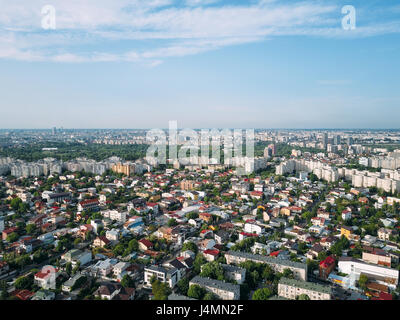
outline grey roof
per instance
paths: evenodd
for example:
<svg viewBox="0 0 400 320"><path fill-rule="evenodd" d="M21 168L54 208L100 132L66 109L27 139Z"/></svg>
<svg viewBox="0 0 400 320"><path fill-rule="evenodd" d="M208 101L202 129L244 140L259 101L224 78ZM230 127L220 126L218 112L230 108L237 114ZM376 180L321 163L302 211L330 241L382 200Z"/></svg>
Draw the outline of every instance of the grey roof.
<svg viewBox="0 0 400 320"><path fill-rule="evenodd" d="M232 265L225 264L221 264L221 265L224 270L225 271L230 272L241 273L246 272L246 269Z"/></svg>
<svg viewBox="0 0 400 320"><path fill-rule="evenodd" d="M230 283L209 278L197 276L190 281L190 284L197 284L201 286L204 286L211 287L227 291L234 292L240 292L240 286L235 284Z"/></svg>
<svg viewBox="0 0 400 320"><path fill-rule="evenodd" d="M298 288L302 288L308 290L314 291L322 293L332 294L332 290L331 287L310 282L302 281L294 279L285 278L281 278L279 282L279 284L283 284Z"/></svg>
<svg viewBox="0 0 400 320"><path fill-rule="evenodd" d="M262 263L277 264L294 268L302 269L306 270L307 269L307 265L306 263L294 262L290 260L284 259L279 259L273 258L266 256L253 254L245 252L237 251L230 251L226 254L247 259Z"/></svg>
<svg viewBox="0 0 400 320"><path fill-rule="evenodd" d="M168 296L168 300L197 300L183 295L179 295L174 293L172 293Z"/></svg>

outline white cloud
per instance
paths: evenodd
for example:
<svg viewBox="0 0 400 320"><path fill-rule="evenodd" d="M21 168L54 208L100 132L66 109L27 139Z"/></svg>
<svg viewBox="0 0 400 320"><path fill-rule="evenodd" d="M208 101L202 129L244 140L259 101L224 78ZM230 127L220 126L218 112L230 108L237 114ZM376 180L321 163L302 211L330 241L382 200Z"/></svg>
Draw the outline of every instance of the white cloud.
<svg viewBox="0 0 400 320"><path fill-rule="evenodd" d="M217 0L112 0L51 0L51 4L56 8L57 30L44 32L41 28L41 7L50 3L48 0L0 0L1 11L0 16L0 30L0 58L36 61L79 62L134 61L157 65L160 60L167 57L177 57L196 54L228 46L264 40L268 37L290 35L301 35L325 37L336 37L367 36L400 31L400 22L391 21L360 27L350 33L340 28L341 14L339 6L311 1L297 2L290 4L281 4L274 0L261 0L257 3L242 5L227 5ZM187 5L176 7L176 3ZM121 42L125 42L122 50Z"/></svg>

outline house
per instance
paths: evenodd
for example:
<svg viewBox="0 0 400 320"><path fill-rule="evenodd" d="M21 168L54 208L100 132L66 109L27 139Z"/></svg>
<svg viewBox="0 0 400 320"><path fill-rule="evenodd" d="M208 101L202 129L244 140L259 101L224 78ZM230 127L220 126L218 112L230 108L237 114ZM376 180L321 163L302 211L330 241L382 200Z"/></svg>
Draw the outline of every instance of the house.
<svg viewBox="0 0 400 320"><path fill-rule="evenodd" d="M223 244L229 241L230 237L229 233L223 230L219 230L214 236L215 241L219 244Z"/></svg>
<svg viewBox="0 0 400 320"><path fill-rule="evenodd" d="M111 241L106 238L108 237L102 236L98 236L93 242L93 246L98 247L104 247L108 245Z"/></svg>
<svg viewBox="0 0 400 320"><path fill-rule="evenodd" d="M116 262L115 259L107 259L105 260L101 260L99 261L90 268L93 274L96 276L106 277L112 272L113 266Z"/></svg>
<svg viewBox="0 0 400 320"><path fill-rule="evenodd" d="M34 296L33 296L31 300L54 300L55 298L55 293L51 291L47 290L40 289L42 290L37 291Z"/></svg>
<svg viewBox="0 0 400 320"><path fill-rule="evenodd" d="M138 241L139 243L139 250L143 251L150 250L153 248L153 243L146 239L142 239Z"/></svg>
<svg viewBox="0 0 400 320"><path fill-rule="evenodd" d="M3 241L7 240L7 237L12 233L17 232L18 228L16 227L10 227L10 228L3 230L2 235L2 239Z"/></svg>
<svg viewBox="0 0 400 320"><path fill-rule="evenodd" d="M95 211L99 210L99 200L97 199L88 199L90 200L86 200L79 202L78 206L78 210L79 212L86 211Z"/></svg>
<svg viewBox="0 0 400 320"><path fill-rule="evenodd" d="M202 212L200 213L199 214L199 219L200 219L208 223L209 222L212 220L212 215L210 213Z"/></svg>
<svg viewBox="0 0 400 320"><path fill-rule="evenodd" d="M117 229L111 229L113 230L108 230L106 233L106 238L111 241L118 241L120 233L121 232Z"/></svg>
<svg viewBox="0 0 400 320"><path fill-rule="evenodd" d="M351 219L352 215L352 214L351 210L347 209L346 209L342 211L342 215L341 216L344 221Z"/></svg>
<svg viewBox="0 0 400 320"><path fill-rule="evenodd" d="M92 260L92 253L89 251L83 251L76 249L72 249L60 257L67 262L71 262L73 267L75 267L79 261L81 266L82 266L88 263Z"/></svg>
<svg viewBox="0 0 400 320"><path fill-rule="evenodd" d="M58 270L55 268L50 266L46 266L48 267L45 267L34 275L34 283L40 287L44 289L55 289L56 287L56 279L58 274Z"/></svg>
<svg viewBox="0 0 400 320"><path fill-rule="evenodd" d="M351 227L343 226L341 228L341 236L345 236L346 238L350 240L351 237L353 233L353 229Z"/></svg>
<svg viewBox="0 0 400 320"><path fill-rule="evenodd" d="M210 261L215 261L219 255L219 250L215 249L208 249L203 251L203 255L207 261L212 262Z"/></svg>
<svg viewBox="0 0 400 320"><path fill-rule="evenodd" d="M158 280L169 285L170 288L174 288L176 284L180 279L181 278L179 270L175 268L169 268L161 267L156 265L152 265L152 266L145 267L144 272L144 286L151 287L151 279L154 277Z"/></svg>
<svg viewBox="0 0 400 320"><path fill-rule="evenodd" d="M113 268L113 273L117 278L117 279L121 278L126 271L130 265L130 263L124 262L118 262Z"/></svg>
<svg viewBox="0 0 400 320"><path fill-rule="evenodd" d="M384 266L391 267L391 257L389 253L388 253L384 250L376 248L365 246L363 248L362 256L362 260L368 263L371 263Z"/></svg>
<svg viewBox="0 0 400 320"><path fill-rule="evenodd" d="M328 256L328 257L320 262L319 267L319 277L326 280L335 267L335 260L332 256Z"/></svg>
<svg viewBox="0 0 400 320"><path fill-rule="evenodd" d="M102 284L94 293L94 296L99 297L102 299L111 300L117 295L119 294L122 288L123 287L119 284L115 283L104 283L106 284Z"/></svg>
<svg viewBox="0 0 400 320"><path fill-rule="evenodd" d="M306 257L309 259L313 260L313 259L318 257L319 253L323 252L324 250L324 249L319 243L315 243L310 250L306 253Z"/></svg>
<svg viewBox="0 0 400 320"><path fill-rule="evenodd" d="M133 288L129 288L121 287L121 288L118 294L113 297L113 300L134 300L135 294L135 289Z"/></svg>
<svg viewBox="0 0 400 320"><path fill-rule="evenodd" d="M393 233L394 235L394 230L386 228L381 228L379 229L378 230L378 238L381 240L386 241L390 240L390 237Z"/></svg>

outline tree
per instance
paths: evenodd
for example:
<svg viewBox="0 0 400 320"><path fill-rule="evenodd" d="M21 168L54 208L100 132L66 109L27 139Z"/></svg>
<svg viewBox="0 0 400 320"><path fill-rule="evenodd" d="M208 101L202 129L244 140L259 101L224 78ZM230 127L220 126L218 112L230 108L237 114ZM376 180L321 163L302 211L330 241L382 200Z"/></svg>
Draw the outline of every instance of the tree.
<svg viewBox="0 0 400 320"><path fill-rule="evenodd" d="M196 244L190 241L189 241L185 243L184 244L182 248L182 252L183 251L189 250L195 253L196 255L198 251L198 248Z"/></svg>
<svg viewBox="0 0 400 320"><path fill-rule="evenodd" d="M218 298L217 296L210 292L208 292L204 295L203 300L217 300Z"/></svg>
<svg viewBox="0 0 400 320"><path fill-rule="evenodd" d="M205 264L201 269L202 271L201 270L200 276L214 279L222 281L224 280L224 271L221 265L215 261Z"/></svg>
<svg viewBox="0 0 400 320"><path fill-rule="evenodd" d="M7 236L7 241L11 243L16 241L20 238L19 237L18 233L14 232L13 232Z"/></svg>
<svg viewBox="0 0 400 320"><path fill-rule="evenodd" d="M7 289L8 286L6 281L5 280L1 280L3 281L0 281L0 287L1 293L0 300L4 300L8 298L9 295Z"/></svg>
<svg viewBox="0 0 400 320"><path fill-rule="evenodd" d="M252 297L252 300L268 300L273 294L272 290L268 288L263 288L255 291Z"/></svg>
<svg viewBox="0 0 400 320"><path fill-rule="evenodd" d="M167 283L163 283L158 280L154 280L152 284L152 292L154 296L154 300L167 300L168 297L171 292L171 290L168 285Z"/></svg>
<svg viewBox="0 0 400 320"><path fill-rule="evenodd" d="M362 274L361 274L359 279L358 282L359 287L363 290L367 289L366 288L366 284L368 283L368 277L366 275Z"/></svg>
<svg viewBox="0 0 400 320"><path fill-rule="evenodd" d="M15 288L18 289L30 289L33 284L33 275L28 275L30 276L23 276L16 279L15 284Z"/></svg>
<svg viewBox="0 0 400 320"><path fill-rule="evenodd" d="M135 284L133 280L130 276L126 274L127 275L124 275L121 281L121 285L125 288L130 288L134 287Z"/></svg>
<svg viewBox="0 0 400 320"><path fill-rule="evenodd" d="M194 261L193 265L193 269L196 274L200 273L201 268L202 264L203 266L207 261L202 254L197 254L197 255Z"/></svg>
<svg viewBox="0 0 400 320"><path fill-rule="evenodd" d="M199 300L205 295L206 292L207 291L198 285L191 285L189 288L187 293L188 297L190 297Z"/></svg>
<svg viewBox="0 0 400 320"><path fill-rule="evenodd" d="M72 269L72 264L71 262L67 262L65 267L66 273L69 273L67 274L71 275Z"/></svg>
<svg viewBox="0 0 400 320"><path fill-rule="evenodd" d="M174 218L170 218L172 219L169 219L168 224L169 227L172 227L177 225L178 223Z"/></svg>
<svg viewBox="0 0 400 320"><path fill-rule="evenodd" d="M306 294L301 294L295 298L298 300L310 300L310 297Z"/></svg>
<svg viewBox="0 0 400 320"><path fill-rule="evenodd" d="M34 234L36 230L36 226L33 224L28 224L25 229L27 233L27 234L32 235Z"/></svg>
<svg viewBox="0 0 400 320"><path fill-rule="evenodd" d="M189 282L188 278L181 278L177 283L177 287L180 293L184 295L186 295L188 291L189 287Z"/></svg>

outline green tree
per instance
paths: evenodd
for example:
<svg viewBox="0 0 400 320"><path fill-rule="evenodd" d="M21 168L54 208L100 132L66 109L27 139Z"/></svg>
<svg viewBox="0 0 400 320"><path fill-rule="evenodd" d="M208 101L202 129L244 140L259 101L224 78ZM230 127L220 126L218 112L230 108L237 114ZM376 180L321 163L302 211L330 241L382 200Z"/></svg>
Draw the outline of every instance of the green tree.
<svg viewBox="0 0 400 320"><path fill-rule="evenodd" d="M205 264L207 261L202 254L197 254L197 255L194 261L193 265L193 269L194 273L199 274L201 270L201 266Z"/></svg>
<svg viewBox="0 0 400 320"><path fill-rule="evenodd" d="M126 274L127 275L124 275L121 281L121 285L126 288L130 288L134 287L135 284L133 280L130 276Z"/></svg>
<svg viewBox="0 0 400 320"><path fill-rule="evenodd" d="M168 297L171 292L171 290L168 285L167 283L163 283L158 280L154 280L152 284L152 292L154 296L154 300L167 300Z"/></svg>
<svg viewBox="0 0 400 320"><path fill-rule="evenodd" d="M202 266L200 276L214 279L222 281L224 280L224 271L221 265L215 261L207 263L206 264Z"/></svg>
<svg viewBox="0 0 400 320"><path fill-rule="evenodd" d="M295 298L298 300L310 300L310 297L306 294L301 294Z"/></svg>
<svg viewBox="0 0 400 320"><path fill-rule="evenodd" d="M361 274L358 281L358 284L361 289L364 290L366 289L366 286L368 282L368 277L366 275L362 274Z"/></svg>
<svg viewBox="0 0 400 320"><path fill-rule="evenodd" d="M67 274L71 275L72 269L72 264L71 262L67 262L65 268Z"/></svg>
<svg viewBox="0 0 400 320"><path fill-rule="evenodd" d="M252 297L252 300L268 300L273 294L272 290L268 288L262 288L255 291Z"/></svg>
<svg viewBox="0 0 400 320"><path fill-rule="evenodd" d="M13 232L7 236L7 241L11 243L16 241L20 238L19 237L18 233L14 232Z"/></svg>
<svg viewBox="0 0 400 320"><path fill-rule="evenodd" d="M15 284L15 288L18 289L29 289L32 287L33 283L33 275L28 275L30 276L23 276L16 279Z"/></svg>
<svg viewBox="0 0 400 320"><path fill-rule="evenodd" d="M184 295L186 295L188 291L189 287L189 279L187 278L181 278L177 283L177 287L180 293Z"/></svg>
<svg viewBox="0 0 400 320"><path fill-rule="evenodd" d="M187 295L192 298L199 300L201 300L206 293L206 290L201 287L197 285L191 285L188 290Z"/></svg>
<svg viewBox="0 0 400 320"><path fill-rule="evenodd" d="M168 226L171 227L175 226L179 223L173 218L172 218L168 220Z"/></svg>

